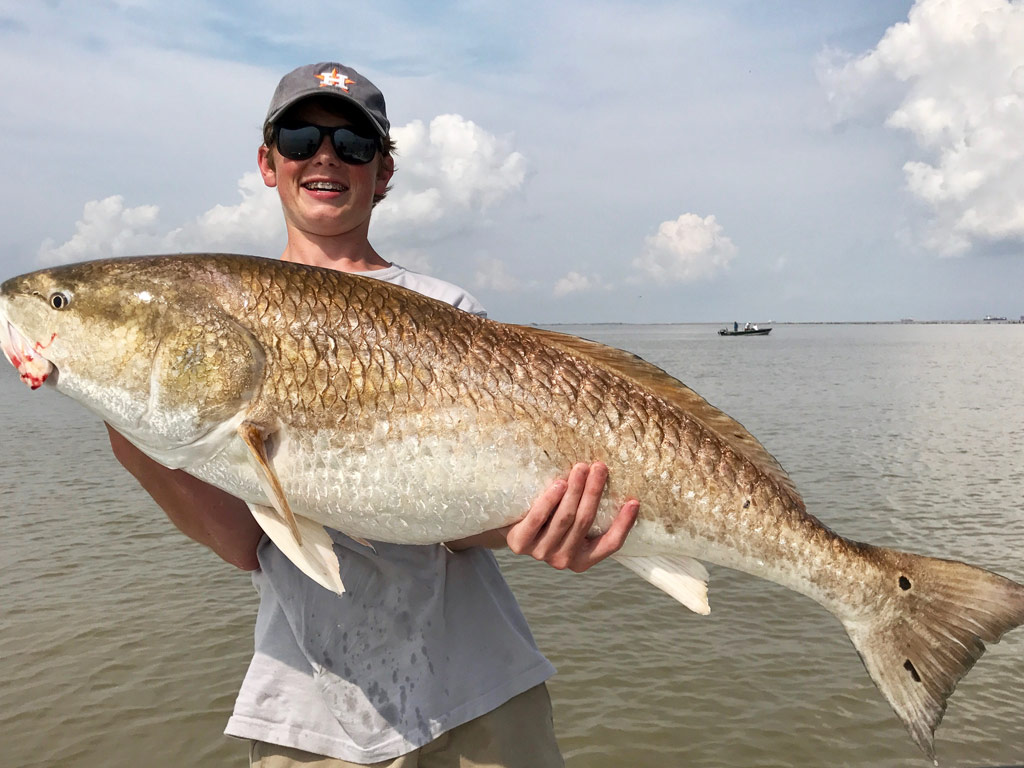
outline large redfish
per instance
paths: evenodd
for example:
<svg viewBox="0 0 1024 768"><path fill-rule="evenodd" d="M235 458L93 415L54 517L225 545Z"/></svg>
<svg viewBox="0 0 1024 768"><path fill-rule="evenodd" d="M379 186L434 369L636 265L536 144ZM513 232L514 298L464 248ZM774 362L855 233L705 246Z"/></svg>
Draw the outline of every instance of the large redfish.
<svg viewBox="0 0 1024 768"><path fill-rule="evenodd" d="M273 541L311 577L340 593L337 561L324 525L359 539L418 544L448 541L508 524L521 516L535 492L578 460L604 460L611 476L594 530L607 526L625 497L641 499L641 517L617 559L700 614L708 612L704 559L771 580L815 599L842 622L869 673L919 746L934 760L933 735L955 686L991 643L1024 621L1024 586L960 562L924 557L843 539L811 516L784 470L746 429L669 375L633 355L575 337L482 319L406 290L367 278L271 260L218 254L107 260L45 270L8 280L0 288L0 338L7 356L30 386L52 385L99 415L156 461L197 476L245 500Z"/></svg>

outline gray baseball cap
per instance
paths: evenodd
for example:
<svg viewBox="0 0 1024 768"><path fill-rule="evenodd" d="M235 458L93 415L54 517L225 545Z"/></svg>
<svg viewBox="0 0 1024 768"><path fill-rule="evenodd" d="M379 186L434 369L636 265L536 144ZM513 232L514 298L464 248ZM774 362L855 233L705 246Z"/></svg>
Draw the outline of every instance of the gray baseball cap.
<svg viewBox="0 0 1024 768"><path fill-rule="evenodd" d="M302 66L286 74L279 83L272 98L263 126L276 122L287 109L303 99L316 96L337 97L355 106L370 122L382 137L388 137L390 124L387 118L383 94L374 84L351 68L335 62L325 62Z"/></svg>

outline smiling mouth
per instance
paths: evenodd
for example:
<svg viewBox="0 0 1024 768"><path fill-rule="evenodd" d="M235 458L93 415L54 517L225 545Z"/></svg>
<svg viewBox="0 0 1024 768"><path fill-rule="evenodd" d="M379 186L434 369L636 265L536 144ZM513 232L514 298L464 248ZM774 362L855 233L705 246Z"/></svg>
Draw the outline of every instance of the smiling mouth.
<svg viewBox="0 0 1024 768"><path fill-rule="evenodd" d="M344 192L349 188L340 182L324 181L310 181L302 184L301 186L312 191Z"/></svg>
<svg viewBox="0 0 1024 768"><path fill-rule="evenodd" d="M32 389L39 389L54 370L52 363L42 356L41 351L52 342L54 337L45 345L38 342L32 343L12 325L0 316L0 347L6 357L17 370L22 381Z"/></svg>

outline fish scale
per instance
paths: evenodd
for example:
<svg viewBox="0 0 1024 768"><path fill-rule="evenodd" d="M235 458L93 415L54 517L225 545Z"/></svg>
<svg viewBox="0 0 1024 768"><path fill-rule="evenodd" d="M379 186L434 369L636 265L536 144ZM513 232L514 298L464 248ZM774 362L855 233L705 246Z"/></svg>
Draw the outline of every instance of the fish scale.
<svg viewBox="0 0 1024 768"><path fill-rule="evenodd" d="M934 760L934 735L952 691L990 643L1024 621L1024 586L979 568L846 540L809 513L784 469L747 430L667 373L625 352L552 331L497 323L367 277L252 257L201 254L108 260L46 270L10 279L0 287L0 346L28 384L53 386L95 412L156 461L192 474L245 500L270 537L299 568L330 590L343 591L328 526L361 540L425 544L454 540L512 523L529 507L533 494L578 461L602 460L610 475L593 532L604 529L628 497L641 499L639 520L615 559L693 610L708 613L705 560L774 581L818 601L841 621L875 683L925 754Z"/></svg>

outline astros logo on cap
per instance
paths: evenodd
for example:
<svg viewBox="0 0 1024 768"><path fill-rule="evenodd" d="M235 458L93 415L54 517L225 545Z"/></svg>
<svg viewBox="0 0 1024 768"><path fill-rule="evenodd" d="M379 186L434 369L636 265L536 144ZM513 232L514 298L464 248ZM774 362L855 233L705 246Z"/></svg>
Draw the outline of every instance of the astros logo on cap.
<svg viewBox="0 0 1024 768"><path fill-rule="evenodd" d="M333 68L331 72L323 72L314 76L321 81L320 87L333 86L339 87L343 90L348 91L347 85L356 83L355 81L343 75L339 74L337 68Z"/></svg>

